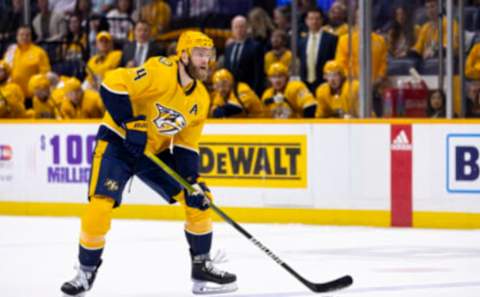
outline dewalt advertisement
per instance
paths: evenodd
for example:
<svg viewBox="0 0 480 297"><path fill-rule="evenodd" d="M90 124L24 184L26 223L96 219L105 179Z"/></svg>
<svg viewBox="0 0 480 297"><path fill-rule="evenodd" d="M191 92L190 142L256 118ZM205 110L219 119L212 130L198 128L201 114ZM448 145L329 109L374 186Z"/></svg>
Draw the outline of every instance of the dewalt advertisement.
<svg viewBox="0 0 480 297"><path fill-rule="evenodd" d="M200 151L201 163L200 168L201 174L211 186L238 187L300 188L307 188L307 148L305 135L203 135L200 144Z"/></svg>

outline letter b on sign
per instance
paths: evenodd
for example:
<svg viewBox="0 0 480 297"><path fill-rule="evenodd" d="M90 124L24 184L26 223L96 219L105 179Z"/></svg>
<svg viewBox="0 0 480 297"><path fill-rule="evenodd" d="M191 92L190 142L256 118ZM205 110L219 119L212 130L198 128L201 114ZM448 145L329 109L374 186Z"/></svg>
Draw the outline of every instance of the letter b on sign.
<svg viewBox="0 0 480 297"><path fill-rule="evenodd" d="M476 180L479 176L479 168L478 164L479 152L477 148L473 146L458 146L455 151L456 163L456 181L471 181Z"/></svg>
<svg viewBox="0 0 480 297"><path fill-rule="evenodd" d="M480 134L449 134L447 137L447 159L446 170L447 192L452 193L477 194L480 193Z"/></svg>

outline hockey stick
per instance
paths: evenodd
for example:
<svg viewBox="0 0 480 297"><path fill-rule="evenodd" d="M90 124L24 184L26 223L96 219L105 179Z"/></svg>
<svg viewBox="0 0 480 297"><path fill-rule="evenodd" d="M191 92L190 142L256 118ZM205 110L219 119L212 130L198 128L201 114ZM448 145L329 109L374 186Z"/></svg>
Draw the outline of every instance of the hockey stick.
<svg viewBox="0 0 480 297"><path fill-rule="evenodd" d="M264 252L278 264L286 270L298 280L312 291L318 293L328 292L345 288L349 286L354 282L350 275L346 275L337 279L323 283L314 283L307 280L299 274L258 240L232 219L212 202L209 205L212 210L259 248ZM150 152L146 152L145 155L185 188L189 192L194 192L195 190L189 183L160 159Z"/></svg>

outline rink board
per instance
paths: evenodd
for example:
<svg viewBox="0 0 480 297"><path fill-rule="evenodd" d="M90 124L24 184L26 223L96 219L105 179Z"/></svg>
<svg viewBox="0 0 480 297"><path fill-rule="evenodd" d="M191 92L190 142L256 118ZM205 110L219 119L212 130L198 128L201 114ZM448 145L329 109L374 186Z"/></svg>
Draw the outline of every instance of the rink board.
<svg viewBox="0 0 480 297"><path fill-rule="evenodd" d="M206 125L200 145L201 169L215 195L216 202L240 221L351 225L474 228L480 228L480 179L479 175L480 121L414 120L323 120L275 121L268 120L230 121L211 121ZM91 155L93 151L98 123L89 121L64 122L42 121L0 121L0 213L24 215L80 215L86 198ZM182 210L168 205L135 177L124 193L124 206L116 212L116 217L154 219L182 219Z"/></svg>

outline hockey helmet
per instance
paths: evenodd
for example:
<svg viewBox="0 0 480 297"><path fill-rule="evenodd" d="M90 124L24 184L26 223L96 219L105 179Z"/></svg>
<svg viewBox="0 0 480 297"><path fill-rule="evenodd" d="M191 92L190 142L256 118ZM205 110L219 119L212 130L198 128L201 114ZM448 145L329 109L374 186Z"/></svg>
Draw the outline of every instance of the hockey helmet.
<svg viewBox="0 0 480 297"><path fill-rule="evenodd" d="M232 74L226 69L222 69L215 71L212 78L212 82L215 84L221 81L227 81L231 83L233 83L234 79Z"/></svg>
<svg viewBox="0 0 480 297"><path fill-rule="evenodd" d="M267 74L269 76L278 76L283 75L288 76L288 68L282 63L276 62L277 63L273 63L268 69Z"/></svg>
<svg viewBox="0 0 480 297"><path fill-rule="evenodd" d="M177 56L181 56L182 52L186 51L189 56L191 55L191 50L196 47L201 47L214 49L214 45L212 39L205 34L201 32L197 31L185 31L179 37L176 49Z"/></svg>
<svg viewBox="0 0 480 297"><path fill-rule="evenodd" d="M31 94L32 94L37 90L43 88L50 88L50 83L48 79L45 74L36 74L30 78L28 85L28 89Z"/></svg>
<svg viewBox="0 0 480 297"><path fill-rule="evenodd" d="M342 75L343 76L345 76L345 72L341 65L336 61L334 60L329 60L325 65L323 71L325 75L327 75L333 73L338 73Z"/></svg>
<svg viewBox="0 0 480 297"><path fill-rule="evenodd" d="M65 94L67 94L73 91L77 91L77 90L81 89L81 83L77 78L73 77L72 77L65 81L64 86L64 90Z"/></svg>

